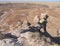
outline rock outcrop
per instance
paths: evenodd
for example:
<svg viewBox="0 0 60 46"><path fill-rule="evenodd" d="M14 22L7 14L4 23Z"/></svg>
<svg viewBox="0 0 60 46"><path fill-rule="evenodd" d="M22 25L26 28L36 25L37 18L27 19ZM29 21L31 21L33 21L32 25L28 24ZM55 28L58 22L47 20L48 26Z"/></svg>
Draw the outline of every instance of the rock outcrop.
<svg viewBox="0 0 60 46"><path fill-rule="evenodd" d="M40 22L39 17L35 17L34 21L36 20L38 20L36 23L36 24L32 26L30 26L28 21L24 21L21 28L20 29L18 28L17 29L13 29L11 25L10 28L11 31L8 32L7 34L6 33L4 38L2 38L2 40L0 40L0 46L52 46L52 44L50 44L51 43L51 39L45 36L44 32L40 31L41 28L40 26L42 25L38 23ZM19 27L21 25L19 21ZM1 35L3 36L2 34L0 35L1 38ZM35 26L35 25L38 25L38 26ZM34 22L35 23L35 22Z"/></svg>

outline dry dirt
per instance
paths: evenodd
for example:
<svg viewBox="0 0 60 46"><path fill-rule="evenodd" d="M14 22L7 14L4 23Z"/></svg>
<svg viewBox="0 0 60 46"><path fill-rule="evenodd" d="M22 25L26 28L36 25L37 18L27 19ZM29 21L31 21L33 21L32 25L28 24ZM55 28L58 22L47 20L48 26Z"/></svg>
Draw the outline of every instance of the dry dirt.
<svg viewBox="0 0 60 46"><path fill-rule="evenodd" d="M45 13L47 11L48 12L47 15L49 16L47 22L48 20L47 27L47 31L51 36L56 37L57 37L57 29L59 29L60 31L60 3L55 3L57 2L53 3L0 3L0 28L4 29L5 32L9 31L9 26L13 24L13 27L16 28L18 27L16 25L19 20L21 20L23 22L25 19L26 21L26 16L28 20L32 25L33 23L34 16L39 15L41 15L41 13ZM6 13L5 14L5 12L6 12Z"/></svg>

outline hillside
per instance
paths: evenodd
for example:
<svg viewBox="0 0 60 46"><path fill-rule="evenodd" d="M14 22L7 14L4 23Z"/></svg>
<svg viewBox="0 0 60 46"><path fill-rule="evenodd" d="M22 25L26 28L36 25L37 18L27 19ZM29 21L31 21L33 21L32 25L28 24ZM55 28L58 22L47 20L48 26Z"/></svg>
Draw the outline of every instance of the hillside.
<svg viewBox="0 0 60 46"><path fill-rule="evenodd" d="M41 13L45 13L47 11L48 12L47 15L49 16L48 19L47 28L47 32L54 37L57 37L57 29L59 29L60 31L60 5L55 6L55 4L56 4L58 3L54 3L54 5L51 5L47 3L46 4L42 3L44 4L36 3L4 3L6 4L2 3L1 5L0 3L0 28L4 30L4 33L10 31L9 28L9 26L13 25L14 29L15 29L18 27L16 26L18 21L21 20L23 23L24 19L25 21L27 16L28 21L32 24L33 24L33 20L36 15L41 15ZM48 5L47 6L47 4L48 4Z"/></svg>

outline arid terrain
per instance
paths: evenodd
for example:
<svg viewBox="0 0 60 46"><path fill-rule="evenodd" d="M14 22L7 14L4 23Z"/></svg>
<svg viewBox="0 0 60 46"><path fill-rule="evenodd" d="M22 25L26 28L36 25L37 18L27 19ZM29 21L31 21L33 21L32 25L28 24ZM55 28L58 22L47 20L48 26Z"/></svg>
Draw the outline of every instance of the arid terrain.
<svg viewBox="0 0 60 46"><path fill-rule="evenodd" d="M6 46L4 45L10 46L8 45L13 46L41 46L39 45L44 46L56 46L60 45L60 37L58 36L57 36L59 32L56 31L60 31L60 2L55 3L57 2L48 2L50 3L47 2L43 3L45 2L41 2L39 3L0 3L0 46ZM36 15L37 16L41 16L41 13L45 14L46 12L47 17L48 15L46 29L46 33L43 33L38 30L40 28L42 28L40 27L38 28L37 26L37 28L32 26L29 28L29 26L26 26L27 29L23 28L22 30L21 26L20 28L18 24L21 24L20 21L24 24L23 27L28 24L26 24L27 23L26 20L32 25L34 24L34 21L33 21ZM25 25L24 22L24 20L25 21ZM2 41L1 39L2 37Z"/></svg>
<svg viewBox="0 0 60 46"><path fill-rule="evenodd" d="M57 30L60 30L60 3L59 2L57 3L1 3L0 6L0 28L4 30L5 31L9 31L9 26L12 25L13 25L14 28L17 28L17 26L16 26L18 21L21 20L22 22L27 19L26 18L27 16L28 21L31 23L33 23L34 16L39 15L42 13L45 13L47 10L47 15L49 16L48 19L47 28L47 32L54 37L57 37Z"/></svg>

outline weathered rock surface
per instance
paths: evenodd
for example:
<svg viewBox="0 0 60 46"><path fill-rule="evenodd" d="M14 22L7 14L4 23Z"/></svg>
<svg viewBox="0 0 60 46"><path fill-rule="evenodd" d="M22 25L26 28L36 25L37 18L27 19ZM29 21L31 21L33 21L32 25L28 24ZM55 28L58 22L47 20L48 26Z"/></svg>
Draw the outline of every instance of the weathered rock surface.
<svg viewBox="0 0 60 46"><path fill-rule="evenodd" d="M11 39L7 38L9 39L5 38L7 39L0 40L0 46L20 46L18 45L17 45L16 41L18 40L15 39Z"/></svg>
<svg viewBox="0 0 60 46"><path fill-rule="evenodd" d="M49 15L47 26L47 32L51 34L50 35L54 36L55 35L56 37L56 27L57 29L60 25L60 19L59 21L60 17L60 11L59 13L60 10L54 9L58 7L53 8L48 6L49 5L44 5L40 4L42 5L38 4L33 4L25 3L27 4L23 3L18 4L20 3L16 4L18 3L15 4L15 3L12 4L9 3L5 4L0 4L0 10L1 8L3 13L6 12L5 14L0 14L0 20L1 18L0 23L1 26L0 26L2 30L1 30L3 33L3 30L4 30L4 33L7 32L6 34L1 34L0 32L0 46L53 46L53 44L50 37L46 37L44 33L44 31L42 28L40 33L39 31L38 33L39 29L38 31L36 27L40 28L41 26L37 23L39 20L39 16L42 17L41 18L40 24L41 23L45 20L43 18L45 18L45 16L40 16L41 14L41 13L45 13L43 12L48 11L48 17ZM31 29L30 30L30 26L29 26L27 21L24 20L26 20L26 16L28 20L32 25L33 23L33 18L34 20L34 25L31 26L35 26ZM20 19L23 23L23 24L19 22ZM36 15L40 15L37 17ZM46 15L44 14L42 14L42 15ZM34 18L35 16L35 20ZM18 29L16 29L17 27ZM53 32L52 30L53 28ZM47 35L49 35L48 33ZM19 28L18 27L19 25ZM21 30L22 29L24 30Z"/></svg>
<svg viewBox="0 0 60 46"><path fill-rule="evenodd" d="M16 37L20 37L21 31L23 30L21 30L15 29L17 30L9 31L10 34L16 36Z"/></svg>
<svg viewBox="0 0 60 46"><path fill-rule="evenodd" d="M47 40L45 39L45 36L41 35L39 32L31 32L26 30L27 32L22 32L22 33L20 33L19 35L17 34L17 32L19 33L18 30L15 33L13 32L12 36L13 35L17 37L17 39L14 38L9 38L9 37L4 38L4 39L0 40L0 46L53 46L49 43L48 42L51 42L51 41L46 42L45 40ZM52 40L49 38L49 40ZM16 34L15 33L16 33ZM18 37L17 36L18 36Z"/></svg>

